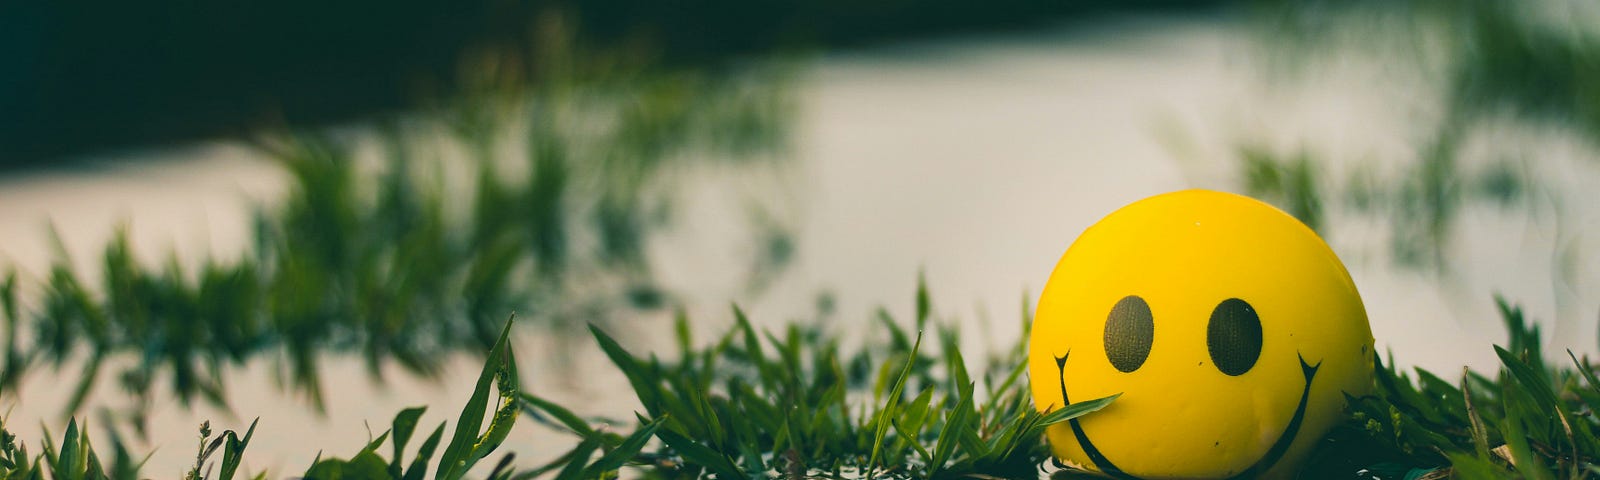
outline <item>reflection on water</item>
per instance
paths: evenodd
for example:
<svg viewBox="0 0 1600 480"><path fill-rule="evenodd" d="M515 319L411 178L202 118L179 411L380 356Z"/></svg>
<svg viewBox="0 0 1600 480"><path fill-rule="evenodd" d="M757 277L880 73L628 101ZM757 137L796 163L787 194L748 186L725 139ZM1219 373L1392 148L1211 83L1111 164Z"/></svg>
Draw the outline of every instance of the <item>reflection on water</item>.
<svg viewBox="0 0 1600 480"><path fill-rule="evenodd" d="M968 38L885 47L824 57L798 73L789 136L793 161L767 169L735 170L700 164L675 175L672 222L656 225L651 235L625 235L639 220L595 221L590 254L643 270L695 319L729 322L728 301L739 301L757 322L776 323L813 312L821 289L839 319L855 320L887 302L899 317L910 317L905 299L920 268L950 316L974 320L963 346L1007 345L1021 333L1011 322L975 322L984 317L1017 318L1019 295L1042 286L1052 265L1077 234L1107 212L1144 196L1192 186L1262 192L1318 226L1348 266L1364 296L1380 347L1392 349L1396 362L1445 372L1496 365L1488 345L1503 334L1490 295L1499 291L1535 318L1556 324L1551 351L1595 352L1592 336L1596 271L1579 257L1596 251L1597 202L1589 188L1598 168L1581 142L1535 135L1517 140L1545 154L1537 164L1447 158L1450 163L1365 161L1374 158L1412 158L1434 131L1395 111L1421 107L1397 101L1416 93L1373 88L1382 68L1359 61L1288 87L1262 79L1249 28L1229 20L1137 18L1052 32ZM316 366L326 379L324 418L293 406L264 379L285 377L272 368L293 361L249 362L228 369L228 405L241 415L273 418L257 431L252 468L305 465L314 454L308 445L358 445L362 419L380 423L404 405L460 405L476 360L457 356L434 359L439 385L408 375L386 375L384 384L347 380L370 376L373 366L357 357L334 356ZM536 353L521 356L532 389L591 413L625 418L634 400L610 393L623 384L585 342L523 330L518 352L572 351L566 364ZM176 471L197 418L234 418L220 407L200 405L190 411L157 400L149 413L152 443L166 446L151 463L152 472ZM612 330L635 350L662 347L663 313L576 309L569 314L580 320L613 316L630 327ZM1413 226L1445 246L1431 252L1448 276L1397 268L1391 240ZM37 374L24 379L20 425L52 416L73 389ZM497 235L454 231L447 223L401 228L358 217L363 233L461 237L454 255L485 256L470 240ZM786 258L789 265L763 289L747 288L748 259L763 255ZM133 247L187 236L194 224L177 222L164 231L140 231L141 216L166 209L133 210ZM534 163L493 171L444 172L469 187L477 178L524 178L542 167ZM769 218L795 233L754 242L739 233L750 217ZM25 215L54 211L74 258L101 253L64 232L76 231L70 211L38 207ZM518 430L505 447L513 451L546 452L555 435ZM640 142L638 149L670 148L677 121L641 118L664 143ZM4 216L7 235L27 239L38 231L22 213ZM37 251L11 251L25 272L46 272ZM331 279L334 290L372 280L401 281L375 266L369 280ZM74 180L84 192L127 187L113 179ZM1562 221L1553 221L1531 205L1558 195ZM1449 208L1448 221L1410 220L1413 211ZM409 185L427 195L457 198L432 182ZM563 298L588 291L575 286L533 293ZM539 254L530 253L525 276L539 279ZM616 176L626 182L660 175L645 170ZM610 245L627 247L647 256L609 255ZM613 287L630 285L625 275L596 281ZM764 205L751 214L750 199L791 199ZM588 212L607 211L605 196L595 196ZM446 333L470 342L470 324ZM528 248L567 248L530 239ZM1551 288L1556 275L1569 277L1568 287ZM1462 201L1428 204L1443 193ZM464 189L476 195L501 195L490 189ZM288 249L309 254L325 244ZM172 196L200 194L168 186ZM506 150L542 151L538 143ZM616 242L597 240L615 229Z"/></svg>

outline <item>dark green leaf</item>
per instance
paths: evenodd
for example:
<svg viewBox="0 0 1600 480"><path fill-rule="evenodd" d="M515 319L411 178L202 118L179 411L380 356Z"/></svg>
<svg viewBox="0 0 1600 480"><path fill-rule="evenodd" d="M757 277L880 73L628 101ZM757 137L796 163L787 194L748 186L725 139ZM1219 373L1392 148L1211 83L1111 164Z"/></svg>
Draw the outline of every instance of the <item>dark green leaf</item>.
<svg viewBox="0 0 1600 480"><path fill-rule="evenodd" d="M667 429L658 429L655 434L669 447L678 452L686 462L692 463L708 469L719 476L719 478L736 479L744 476L742 471L722 454Z"/></svg>
<svg viewBox="0 0 1600 480"><path fill-rule="evenodd" d="M529 393L523 393L521 397L525 408L531 416L542 419L540 411L553 417L563 426L580 436L586 438L593 435L594 431L588 423L566 408Z"/></svg>
<svg viewBox="0 0 1600 480"><path fill-rule="evenodd" d="M477 443L480 429L483 424L490 389L494 379L505 367L505 363L509 361L509 337L512 321L508 320L490 352L476 384L472 395L458 417L455 432L440 459L435 476L435 480L455 480L461 478L466 472L482 455L474 456L474 447Z"/></svg>
<svg viewBox="0 0 1600 480"><path fill-rule="evenodd" d="M601 478L605 472L610 472L618 469L628 460L636 456L661 425L661 420L657 419L639 428L618 446L605 454L586 469L584 474L585 478Z"/></svg>
<svg viewBox="0 0 1600 480"><path fill-rule="evenodd" d="M441 423L423 443L419 448L417 455L407 468L402 479L405 480L422 480L429 462L442 438L446 423Z"/></svg>
<svg viewBox="0 0 1600 480"><path fill-rule="evenodd" d="M232 430L227 431L223 434L227 439L223 454L222 466L217 480L231 480L241 463L243 454L251 439L260 417L253 420L245 435L241 439Z"/></svg>
<svg viewBox="0 0 1600 480"><path fill-rule="evenodd" d="M406 408L397 414L391 424L391 431L394 437L392 458L389 462L388 469L390 476L397 479L403 476L402 470L404 450L413 434L421 416L426 410L425 406Z"/></svg>
<svg viewBox="0 0 1600 480"><path fill-rule="evenodd" d="M590 434L584 438L576 448L563 458L566 463L554 480L577 480L581 479L589 460L593 453L601 445L601 436L597 434Z"/></svg>

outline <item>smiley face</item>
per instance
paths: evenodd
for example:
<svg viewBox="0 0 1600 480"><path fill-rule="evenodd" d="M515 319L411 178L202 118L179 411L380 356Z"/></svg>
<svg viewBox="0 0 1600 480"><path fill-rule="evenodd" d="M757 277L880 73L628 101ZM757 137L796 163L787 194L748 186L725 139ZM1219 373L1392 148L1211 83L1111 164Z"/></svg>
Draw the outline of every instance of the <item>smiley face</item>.
<svg viewBox="0 0 1600 480"><path fill-rule="evenodd" d="M1122 393L1116 401L1099 412L1051 426L1046 434L1056 456L1070 464L1121 478L1271 478L1289 476L1314 445L1340 418L1345 394L1360 395L1371 390L1372 337L1361 299L1340 261L1317 235L1289 215L1258 201L1229 193L1189 190L1150 197L1116 211L1085 231L1057 263L1040 299L1030 337L1029 372L1035 407L1044 412L1069 403Z"/></svg>

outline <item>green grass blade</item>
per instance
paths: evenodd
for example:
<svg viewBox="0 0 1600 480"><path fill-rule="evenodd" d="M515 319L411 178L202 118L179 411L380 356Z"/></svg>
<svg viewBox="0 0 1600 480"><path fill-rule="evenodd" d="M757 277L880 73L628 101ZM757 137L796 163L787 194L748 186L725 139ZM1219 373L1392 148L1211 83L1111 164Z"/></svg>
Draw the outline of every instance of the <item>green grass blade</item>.
<svg viewBox="0 0 1600 480"><path fill-rule="evenodd" d="M961 396L966 397L973 396L975 385L971 378L963 357L955 345L951 345L948 352L946 352L948 366L952 389L956 390Z"/></svg>
<svg viewBox="0 0 1600 480"><path fill-rule="evenodd" d="M597 434L590 434L585 437L576 448L566 456L566 466L556 475L555 480L580 480L590 457L601 444L601 436Z"/></svg>
<svg viewBox="0 0 1600 480"><path fill-rule="evenodd" d="M693 347L692 330L687 313L681 306L674 313L674 328L675 338L682 357L679 363L688 364L693 353Z"/></svg>
<svg viewBox="0 0 1600 480"><path fill-rule="evenodd" d="M390 431L386 431L370 441L362 448L361 452L376 452L388 439L391 433Z"/></svg>
<svg viewBox="0 0 1600 480"><path fill-rule="evenodd" d="M404 449L408 444L421 417L428 407L420 406L404 409L396 415L391 424L391 431L394 436L392 457L389 463L389 474L398 480L403 474L402 470Z"/></svg>
<svg viewBox="0 0 1600 480"><path fill-rule="evenodd" d="M504 360L495 375L499 400L499 405L486 430L472 447L468 464L484 458L501 445L514 425L520 411L521 404L518 390L519 376L513 351L508 347L503 355Z"/></svg>
<svg viewBox="0 0 1600 480"><path fill-rule="evenodd" d="M1447 456L1450 466L1452 478L1464 480L1498 480L1515 477L1513 473L1486 458L1472 456L1460 453L1452 453Z"/></svg>
<svg viewBox="0 0 1600 480"><path fill-rule="evenodd" d="M915 296L915 325L919 331L924 330L931 316L932 307L927 285L925 272L919 272L918 277L917 288Z"/></svg>
<svg viewBox="0 0 1600 480"><path fill-rule="evenodd" d="M1569 356L1590 387L1595 393L1600 394L1600 380L1595 373L1592 366L1583 361L1580 361L1569 348L1567 352Z"/></svg>
<svg viewBox="0 0 1600 480"><path fill-rule="evenodd" d="M890 391L886 404L877 416L875 433L873 437L872 448L868 463L867 477L871 478L876 467L883 449L883 441L889 429L890 418L897 413L899 401L907 380L917 359L923 337L922 332L919 331L916 340L905 359L905 365Z"/></svg>
<svg viewBox="0 0 1600 480"><path fill-rule="evenodd" d="M353 480L388 480L387 463L373 451L363 451L343 464L342 476Z"/></svg>
<svg viewBox="0 0 1600 480"><path fill-rule="evenodd" d="M89 444L88 436L84 436L84 447L88 455L85 474L86 478L94 480L102 480L107 479L104 468L97 454Z"/></svg>
<svg viewBox="0 0 1600 480"><path fill-rule="evenodd" d="M897 420L893 422L893 427L900 437L906 439L913 439L906 442L921 457L924 462L931 462L933 458L933 454L924 446L920 440L920 430L916 427L908 426L903 422Z"/></svg>
<svg viewBox="0 0 1600 480"><path fill-rule="evenodd" d="M81 464L86 461L87 453L81 450L80 433L75 418L71 418L63 437L61 449L55 463L54 476L56 480L83 480L83 468Z"/></svg>
<svg viewBox="0 0 1600 480"><path fill-rule="evenodd" d="M704 467L723 479L733 479L744 478L743 472L724 455L701 444L668 429L658 429L655 434L668 446L679 453L685 461Z"/></svg>
<svg viewBox="0 0 1600 480"><path fill-rule="evenodd" d="M589 478L601 478L609 472L617 470L628 460L634 458L662 425L662 419L656 419L636 430L619 445L608 452L585 470L584 477Z"/></svg>
<svg viewBox="0 0 1600 480"><path fill-rule="evenodd" d="M227 440L223 453L222 467L216 480L231 480L242 462L242 456L251 439L259 421L259 417L252 422L244 436L240 438L231 430L224 433Z"/></svg>
<svg viewBox="0 0 1600 480"><path fill-rule="evenodd" d="M897 428L903 427L907 430L902 435L909 439L917 439L932 416L931 410L934 387L930 385L915 397L906 407L903 413L895 423ZM913 445L920 442L912 441Z"/></svg>
<svg viewBox="0 0 1600 480"><path fill-rule="evenodd" d="M1121 395L1120 393L1105 397L1071 404L1063 408L1044 414L1038 426L1039 429L1097 411L1114 402Z"/></svg>
<svg viewBox="0 0 1600 480"><path fill-rule="evenodd" d="M660 417L661 395L655 381L645 370L644 366L601 329L591 324L589 329L607 356L623 373L628 379L635 393L646 410L653 417Z"/></svg>
<svg viewBox="0 0 1600 480"><path fill-rule="evenodd" d="M973 429L973 422L970 416L972 399L968 397L958 398L957 403L948 416L935 442L932 459L929 463L929 477L935 477L939 471L943 470L954 454L959 444L959 431Z"/></svg>
<svg viewBox="0 0 1600 480"><path fill-rule="evenodd" d="M543 421L543 417L540 412L547 414L554 418L560 425L585 438L593 435L595 431L588 423L568 409L532 394L524 392L520 395L525 409L531 417Z"/></svg>
<svg viewBox="0 0 1600 480"><path fill-rule="evenodd" d="M1512 375L1536 401L1538 407L1547 415L1554 414L1559 411L1557 399L1547 378L1510 352L1498 346L1494 346L1495 352L1505 366Z"/></svg>
<svg viewBox="0 0 1600 480"><path fill-rule="evenodd" d="M1489 458L1490 452L1488 441L1488 432L1485 423L1473 401L1470 383L1464 372L1460 385L1464 405L1477 458Z"/></svg>
<svg viewBox="0 0 1600 480"><path fill-rule="evenodd" d="M407 468L401 480L421 480L424 476L429 462L442 438L446 425L443 421L430 435L419 448L416 456Z"/></svg>
<svg viewBox="0 0 1600 480"><path fill-rule="evenodd" d="M743 421L728 421L734 432L729 443L738 450L746 472L767 472L767 466L762 454L764 449L759 445L763 437L756 432L757 424L765 432L776 431L775 416L769 416L767 421L761 420L761 416L754 413L762 407L755 406L759 403L756 394L741 386L739 397L747 407L741 411L734 410L737 407L729 406L726 410L730 419L747 419Z"/></svg>
<svg viewBox="0 0 1600 480"><path fill-rule="evenodd" d="M474 447L478 444L479 430L483 425L491 384L498 375L502 375L508 361L509 337L512 320L508 320L490 352L476 384L472 395L457 420L455 431L440 459L435 476L435 480L455 480L461 478L476 460L482 456L473 459Z"/></svg>
<svg viewBox="0 0 1600 480"><path fill-rule="evenodd" d="M1510 452L1511 460L1515 466L1516 471L1529 480L1554 480L1554 475L1548 469L1541 458L1534 454L1529 444L1521 419L1508 417L1503 425L1506 443Z"/></svg>
<svg viewBox="0 0 1600 480"><path fill-rule="evenodd" d="M732 308L737 327L741 334L745 351L751 362L758 370L761 382L772 382L783 376L777 366L773 365L767 360L762 347L760 337L745 313L736 303Z"/></svg>

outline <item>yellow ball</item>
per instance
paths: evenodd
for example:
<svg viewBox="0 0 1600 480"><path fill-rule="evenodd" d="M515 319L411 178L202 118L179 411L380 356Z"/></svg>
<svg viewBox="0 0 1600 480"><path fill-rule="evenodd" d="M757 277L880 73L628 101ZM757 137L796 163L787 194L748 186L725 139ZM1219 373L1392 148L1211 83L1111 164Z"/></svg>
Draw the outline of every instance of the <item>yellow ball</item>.
<svg viewBox="0 0 1600 480"><path fill-rule="evenodd" d="M1046 433L1055 455L1067 463L1120 478L1275 478L1288 476L1342 415L1344 394L1363 395L1372 387L1373 339L1361 299L1342 263L1316 234L1294 218L1262 202L1235 194L1189 189L1147 198L1117 210L1086 230L1065 253L1053 271L1038 303L1029 343L1029 371L1034 403L1042 413L1069 404L1121 393L1111 406L1078 419L1052 425Z"/></svg>

